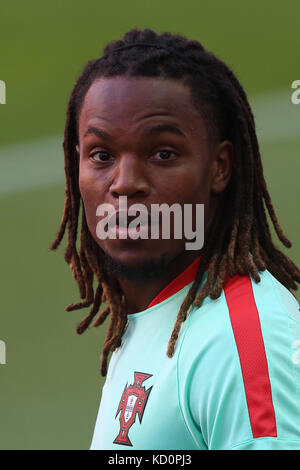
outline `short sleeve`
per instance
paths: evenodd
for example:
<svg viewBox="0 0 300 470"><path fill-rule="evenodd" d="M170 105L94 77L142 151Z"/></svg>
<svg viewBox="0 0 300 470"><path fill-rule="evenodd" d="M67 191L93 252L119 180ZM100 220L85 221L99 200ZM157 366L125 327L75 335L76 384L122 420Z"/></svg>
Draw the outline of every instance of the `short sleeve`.
<svg viewBox="0 0 300 470"><path fill-rule="evenodd" d="M300 450L300 440L292 440L276 438L270 438L267 437L263 438L252 439L235 445L228 450L277 450L281 451L288 450Z"/></svg>
<svg viewBox="0 0 300 470"><path fill-rule="evenodd" d="M300 406L299 373L300 353L297 357L295 350L296 339L300 334L300 325L294 316L299 314L299 304L293 299L287 299L284 305L280 300L278 287L270 273L265 272L262 283L257 284L247 275L235 282L231 291L225 290L219 299L207 303L204 308L193 311L186 332L179 359L180 397L182 409L191 433L197 436L197 432L201 434L207 448L213 450L289 450L300 449ZM293 297L288 291L284 295Z"/></svg>

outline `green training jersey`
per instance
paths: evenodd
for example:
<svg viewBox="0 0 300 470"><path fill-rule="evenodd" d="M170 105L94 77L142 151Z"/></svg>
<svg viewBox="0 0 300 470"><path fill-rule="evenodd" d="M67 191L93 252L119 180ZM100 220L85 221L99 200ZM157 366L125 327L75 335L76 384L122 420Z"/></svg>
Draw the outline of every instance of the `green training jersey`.
<svg viewBox="0 0 300 470"><path fill-rule="evenodd" d="M215 300L206 298L200 308L192 307L188 316L181 328L173 358L166 356L167 347L180 306L194 280L199 262L199 258L164 289L144 311L129 315L121 346L112 354L104 387L91 445L91 449L128 450L160 449L205 450L251 450L262 449L277 450L300 449L300 315L298 303L292 294L267 271L260 273L261 282L255 283L250 276L237 276L228 279L221 296Z"/></svg>

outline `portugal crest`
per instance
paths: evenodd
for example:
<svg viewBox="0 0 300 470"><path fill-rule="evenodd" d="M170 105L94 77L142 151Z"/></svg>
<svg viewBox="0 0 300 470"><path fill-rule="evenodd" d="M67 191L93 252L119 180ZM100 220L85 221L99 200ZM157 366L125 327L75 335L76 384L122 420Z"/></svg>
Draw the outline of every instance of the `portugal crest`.
<svg viewBox="0 0 300 470"><path fill-rule="evenodd" d="M112 443L124 445L133 446L128 436L129 429L135 422L137 413L141 424L141 422L147 401L152 388L152 386L146 390L142 385L144 381L153 376L149 374L138 372L134 372L134 384L128 386L126 385L122 394L121 398L115 418L117 417L120 412L120 430L118 435Z"/></svg>

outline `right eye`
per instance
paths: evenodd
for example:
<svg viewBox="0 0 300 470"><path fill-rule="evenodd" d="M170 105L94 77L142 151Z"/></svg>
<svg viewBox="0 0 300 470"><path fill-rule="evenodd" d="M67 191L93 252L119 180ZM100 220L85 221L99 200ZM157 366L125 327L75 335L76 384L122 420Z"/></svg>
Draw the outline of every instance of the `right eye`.
<svg viewBox="0 0 300 470"><path fill-rule="evenodd" d="M112 155L105 151L97 151L93 153L88 157L91 159L96 162L104 162L102 163L109 161L109 160L111 156Z"/></svg>

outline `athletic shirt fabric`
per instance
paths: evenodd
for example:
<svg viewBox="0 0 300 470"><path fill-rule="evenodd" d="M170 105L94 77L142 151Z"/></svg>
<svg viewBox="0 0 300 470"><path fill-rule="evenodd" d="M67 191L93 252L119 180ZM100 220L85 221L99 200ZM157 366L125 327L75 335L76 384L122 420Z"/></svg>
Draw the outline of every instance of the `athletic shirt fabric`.
<svg viewBox="0 0 300 470"><path fill-rule="evenodd" d="M200 308L193 307L181 328L173 358L166 356L168 342L181 304L188 292L197 271L199 258L166 287L161 292L144 311L129 315L121 346L112 354L104 387L90 449L123 450L177 450L300 450L300 319L299 304L291 293L267 271L260 273L261 281L256 284L250 276L236 276L229 278L220 297L215 300L206 298Z"/></svg>

